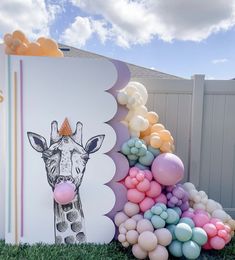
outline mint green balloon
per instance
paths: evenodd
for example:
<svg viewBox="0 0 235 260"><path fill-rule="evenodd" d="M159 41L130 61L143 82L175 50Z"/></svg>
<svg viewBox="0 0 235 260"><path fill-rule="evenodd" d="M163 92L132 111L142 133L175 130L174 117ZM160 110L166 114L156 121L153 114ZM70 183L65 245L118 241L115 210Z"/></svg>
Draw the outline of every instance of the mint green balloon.
<svg viewBox="0 0 235 260"><path fill-rule="evenodd" d="M160 149L153 148L152 146L148 145L147 149L148 147L148 151L149 151L155 156L153 157L157 157L160 153Z"/></svg>
<svg viewBox="0 0 235 260"><path fill-rule="evenodd" d="M171 208L176 211L179 216L181 216L182 212L180 208L178 207L173 207L175 208Z"/></svg>
<svg viewBox="0 0 235 260"><path fill-rule="evenodd" d="M196 227L195 226L195 225L192 219L191 218L183 217L185 218L181 218L179 222L179 223L183 223L187 224L192 228Z"/></svg>
<svg viewBox="0 0 235 260"><path fill-rule="evenodd" d="M132 154L138 154L139 151L138 148L134 147L133 146L130 150Z"/></svg>
<svg viewBox="0 0 235 260"><path fill-rule="evenodd" d="M167 208L165 204L163 203L158 202L156 205L161 207L163 210L167 210Z"/></svg>
<svg viewBox="0 0 235 260"><path fill-rule="evenodd" d="M182 247L182 243L180 241L174 240L169 246L168 248L170 253L172 253L170 254L176 257L181 257L183 256Z"/></svg>
<svg viewBox="0 0 235 260"><path fill-rule="evenodd" d="M154 159L154 157L152 153L148 151L147 150L146 155L140 157L139 160L140 163L146 166L150 166L152 163Z"/></svg>
<svg viewBox="0 0 235 260"><path fill-rule="evenodd" d="M127 143L129 147L134 147L135 145L135 141L132 137L131 139L129 139Z"/></svg>
<svg viewBox="0 0 235 260"><path fill-rule="evenodd" d="M142 145L139 149L138 154L138 156L145 156L147 152L147 149L145 145L143 143Z"/></svg>
<svg viewBox="0 0 235 260"><path fill-rule="evenodd" d="M124 143L121 148L121 152L126 155L129 155L131 153L130 148L127 143Z"/></svg>
<svg viewBox="0 0 235 260"><path fill-rule="evenodd" d="M165 226L165 221L160 217L156 215L153 215L152 219L151 217L151 221L155 229L160 228L166 227Z"/></svg>
<svg viewBox="0 0 235 260"><path fill-rule="evenodd" d="M172 236L172 240L175 240L176 238L174 233L176 225L172 224L171 225L167 225L166 227L170 232Z"/></svg>
<svg viewBox="0 0 235 260"><path fill-rule="evenodd" d="M139 158L137 156L133 154L129 154L128 156L127 154L128 159L134 161L132 160L137 160Z"/></svg>
<svg viewBox="0 0 235 260"><path fill-rule="evenodd" d="M192 229L192 240L198 244L200 246L204 245L207 241L208 239L207 234L203 229L199 227L196 227Z"/></svg>
<svg viewBox="0 0 235 260"><path fill-rule="evenodd" d="M183 243L182 247L183 255L188 259L197 259L199 256L201 251L201 247L196 243L193 241L188 241L184 243Z"/></svg>
<svg viewBox="0 0 235 260"><path fill-rule="evenodd" d="M150 220L151 220L151 219L153 215L154 214L150 211L152 210L147 210L144 214L144 218Z"/></svg>
<svg viewBox="0 0 235 260"><path fill-rule="evenodd" d="M129 163L130 167L135 166L135 165L137 161L135 160L129 160Z"/></svg>
<svg viewBox="0 0 235 260"><path fill-rule="evenodd" d="M191 227L187 224L183 223L178 223L180 224L177 224L174 232L177 239L182 242L185 242L191 239L192 235L192 231Z"/></svg>
<svg viewBox="0 0 235 260"><path fill-rule="evenodd" d="M166 211L163 211L160 215L161 218L165 220L168 218L168 215Z"/></svg>
<svg viewBox="0 0 235 260"><path fill-rule="evenodd" d="M170 208L169 208L165 211L167 211L168 216L166 220L166 223L171 224L177 224L179 220L179 216L177 212L174 210Z"/></svg>
<svg viewBox="0 0 235 260"><path fill-rule="evenodd" d="M136 163L135 166L136 167L140 169L141 170L149 170L149 167L147 166L145 166L139 163Z"/></svg>
<svg viewBox="0 0 235 260"><path fill-rule="evenodd" d="M154 214L159 215L163 212L163 211L162 207L156 205L154 206L153 206L151 210Z"/></svg>
<svg viewBox="0 0 235 260"><path fill-rule="evenodd" d="M141 140L137 140L136 142L135 140L135 147L137 148L141 148L143 143L142 144Z"/></svg>

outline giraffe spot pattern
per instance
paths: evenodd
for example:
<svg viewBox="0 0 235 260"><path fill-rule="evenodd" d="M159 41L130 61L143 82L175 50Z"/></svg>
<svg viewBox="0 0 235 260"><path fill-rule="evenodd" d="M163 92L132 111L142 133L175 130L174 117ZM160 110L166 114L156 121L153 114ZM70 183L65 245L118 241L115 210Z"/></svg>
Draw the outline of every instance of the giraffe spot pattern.
<svg viewBox="0 0 235 260"><path fill-rule="evenodd" d="M60 236L56 236L55 241L56 244L60 244L64 241L62 241L62 237Z"/></svg>
<svg viewBox="0 0 235 260"><path fill-rule="evenodd" d="M68 213L67 214L67 219L71 222L75 222L73 221L77 220L78 216L78 212L76 211L72 211Z"/></svg>
<svg viewBox="0 0 235 260"><path fill-rule="evenodd" d="M74 232L79 232L82 228L82 223L80 222L75 222L71 224L71 230Z"/></svg>
<svg viewBox="0 0 235 260"><path fill-rule="evenodd" d="M62 205L62 208L65 213L66 212L70 211L73 207L72 203L68 203L70 204Z"/></svg>
<svg viewBox="0 0 235 260"><path fill-rule="evenodd" d="M79 243L85 242L86 238L85 239L85 234L83 232L79 232L76 236L76 240L77 239Z"/></svg>
<svg viewBox="0 0 235 260"><path fill-rule="evenodd" d="M74 244L75 243L75 239L74 236L67 236L67 238L66 236L64 240L66 244Z"/></svg>
<svg viewBox="0 0 235 260"><path fill-rule="evenodd" d="M64 221L62 222L57 223L56 227L57 225L57 230L61 232L65 232L66 231L68 227L68 223Z"/></svg>

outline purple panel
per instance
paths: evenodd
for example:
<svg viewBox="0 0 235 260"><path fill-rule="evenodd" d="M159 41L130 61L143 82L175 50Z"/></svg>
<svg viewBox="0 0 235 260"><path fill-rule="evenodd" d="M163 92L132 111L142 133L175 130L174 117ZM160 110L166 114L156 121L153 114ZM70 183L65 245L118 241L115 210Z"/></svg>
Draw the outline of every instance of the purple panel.
<svg viewBox="0 0 235 260"><path fill-rule="evenodd" d="M114 148L113 149L113 150L120 151L123 143L130 139L130 137L128 129L125 125L120 122L114 121L112 120L110 123L110 124L115 131L116 133L116 143Z"/></svg>
<svg viewBox="0 0 235 260"><path fill-rule="evenodd" d="M125 156L120 153L116 152L117 151L114 151L107 153L113 160L116 166L116 172L113 178L110 183L115 181L117 182L122 180L127 176L129 169L129 165L128 161Z"/></svg>

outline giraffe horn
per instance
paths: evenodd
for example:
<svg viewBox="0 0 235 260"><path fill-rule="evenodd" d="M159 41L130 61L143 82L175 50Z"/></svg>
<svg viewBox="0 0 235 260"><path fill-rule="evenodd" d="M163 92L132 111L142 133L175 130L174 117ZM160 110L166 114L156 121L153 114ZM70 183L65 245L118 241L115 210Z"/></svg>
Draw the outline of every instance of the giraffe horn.
<svg viewBox="0 0 235 260"><path fill-rule="evenodd" d="M77 122L76 127L76 129L73 135L72 136L73 140L77 143L81 145L82 145L82 128L83 126L81 122Z"/></svg>
<svg viewBox="0 0 235 260"><path fill-rule="evenodd" d="M58 125L57 121L53 121L51 124L51 136L50 140L51 138L50 142L51 146L54 142L55 144L60 138L58 131Z"/></svg>

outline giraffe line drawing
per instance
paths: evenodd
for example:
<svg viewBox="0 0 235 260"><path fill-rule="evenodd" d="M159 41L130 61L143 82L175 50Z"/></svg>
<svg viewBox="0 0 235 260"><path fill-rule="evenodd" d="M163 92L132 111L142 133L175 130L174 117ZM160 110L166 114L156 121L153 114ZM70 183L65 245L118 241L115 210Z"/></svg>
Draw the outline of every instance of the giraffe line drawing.
<svg viewBox="0 0 235 260"><path fill-rule="evenodd" d="M48 147L46 139L42 136L32 132L27 132L28 138L31 145L36 151L41 153L46 169L48 182L54 192L54 190L56 185L63 183L71 183L75 185L75 197L70 203L61 205L54 198L54 224L55 244L73 244L86 242L85 220L79 193L79 188L82 182L87 163L89 159L89 155L99 150L106 135L98 135L89 139L84 147L82 143L82 128L83 126L81 122L77 122L75 131L73 134L67 119L66 118L58 132L58 124L56 120L51 123L50 146Z"/></svg>

